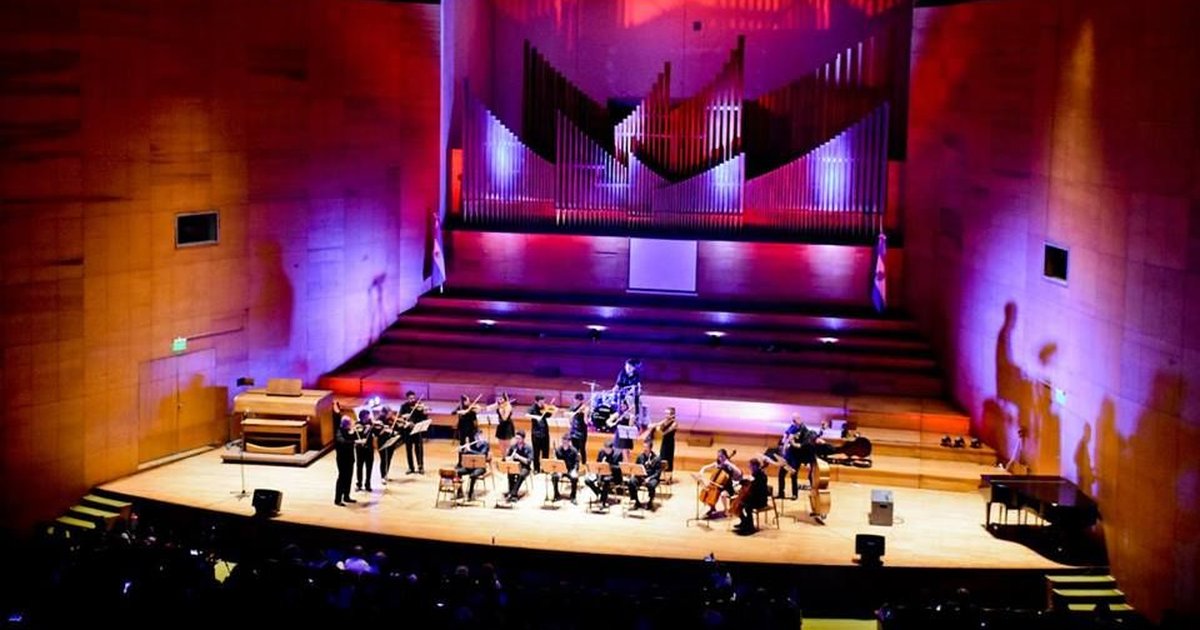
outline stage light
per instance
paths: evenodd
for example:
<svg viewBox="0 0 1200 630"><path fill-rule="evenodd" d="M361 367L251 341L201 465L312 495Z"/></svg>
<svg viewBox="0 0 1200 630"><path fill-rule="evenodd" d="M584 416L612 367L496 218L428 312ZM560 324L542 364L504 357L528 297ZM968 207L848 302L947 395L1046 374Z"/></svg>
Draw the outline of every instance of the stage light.
<svg viewBox="0 0 1200 630"><path fill-rule="evenodd" d="M595 324L587 325L587 329L589 330L589 336L592 341L597 341L600 337L603 332L607 330L607 326Z"/></svg>
<svg viewBox="0 0 1200 630"><path fill-rule="evenodd" d="M725 332L716 330L710 330L705 332L705 335L712 339L718 339L722 338L727 335Z"/></svg>
<svg viewBox="0 0 1200 630"><path fill-rule="evenodd" d="M497 323L496 320L488 319L480 319L476 321L482 328L489 329L495 327Z"/></svg>
<svg viewBox="0 0 1200 630"><path fill-rule="evenodd" d="M827 337L819 337L818 339L822 344L827 345L835 344L839 342L839 338L826 336Z"/></svg>

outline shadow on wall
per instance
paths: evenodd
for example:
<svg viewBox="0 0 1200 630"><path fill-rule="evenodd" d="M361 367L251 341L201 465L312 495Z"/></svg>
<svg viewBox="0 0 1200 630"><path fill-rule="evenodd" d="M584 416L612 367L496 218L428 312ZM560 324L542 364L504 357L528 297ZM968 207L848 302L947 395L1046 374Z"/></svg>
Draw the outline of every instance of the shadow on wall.
<svg viewBox="0 0 1200 630"><path fill-rule="evenodd" d="M259 244L256 254L257 262L256 269L260 270L260 276L257 283L258 293L252 297L253 303L262 312L271 314L269 321L263 323L269 332L269 347L289 347L293 325L294 299L294 292L291 281L283 264L281 245L275 241L264 241Z"/></svg>
<svg viewBox="0 0 1200 630"><path fill-rule="evenodd" d="M388 325L392 323L389 318L385 308L384 289L387 273L381 273L373 278L368 293L369 326L368 333L370 342L368 345L374 344L379 338Z"/></svg>
<svg viewBox="0 0 1200 630"><path fill-rule="evenodd" d="M995 447L1006 469L1015 474L1059 474L1061 467L1061 419L1053 403L1051 388L1047 382L1031 377L1013 358L1012 339L1017 323L1018 308L1015 302L1008 302L1004 309L1004 321L997 336L996 349L996 395L983 403L983 439ZM1051 342L1040 348L1038 355L1041 371L1048 371L1057 354L1057 344Z"/></svg>
<svg viewBox="0 0 1200 630"><path fill-rule="evenodd" d="M1200 430L1180 417L1186 383L1179 374L1160 370L1153 377L1150 394L1132 426L1122 426L1113 401L1105 398L1097 421L1095 486L1114 570L1134 602L1149 602L1164 610L1164 616L1200 614L1200 605L1196 604L1197 572L1200 562L1200 465L1195 456L1200 438Z"/></svg>

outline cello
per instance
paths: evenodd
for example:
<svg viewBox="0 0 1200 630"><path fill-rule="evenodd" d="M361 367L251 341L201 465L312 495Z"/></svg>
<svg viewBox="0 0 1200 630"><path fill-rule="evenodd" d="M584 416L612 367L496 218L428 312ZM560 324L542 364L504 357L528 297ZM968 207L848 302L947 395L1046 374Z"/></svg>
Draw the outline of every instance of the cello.
<svg viewBox="0 0 1200 630"><path fill-rule="evenodd" d="M730 480L730 473L721 465L716 465L707 478L702 478L705 483L704 488L700 490L700 500L710 508L714 508L725 486ZM737 452L735 449L728 457L726 461L729 461Z"/></svg>

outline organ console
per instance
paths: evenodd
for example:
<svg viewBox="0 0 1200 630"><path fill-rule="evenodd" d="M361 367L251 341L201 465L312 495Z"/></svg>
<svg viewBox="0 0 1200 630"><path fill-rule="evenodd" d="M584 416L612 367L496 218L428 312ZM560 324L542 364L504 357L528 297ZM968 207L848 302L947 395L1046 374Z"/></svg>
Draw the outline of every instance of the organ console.
<svg viewBox="0 0 1200 630"><path fill-rule="evenodd" d="M281 387L283 379L273 379L267 388L248 390L237 395L234 400L234 413L241 416L241 425L246 450L253 452L278 452L278 445L294 446L298 453L303 454L311 447L318 450L332 442L334 429L330 419L332 411L333 393L327 390L301 389L298 381L292 381L288 387Z"/></svg>

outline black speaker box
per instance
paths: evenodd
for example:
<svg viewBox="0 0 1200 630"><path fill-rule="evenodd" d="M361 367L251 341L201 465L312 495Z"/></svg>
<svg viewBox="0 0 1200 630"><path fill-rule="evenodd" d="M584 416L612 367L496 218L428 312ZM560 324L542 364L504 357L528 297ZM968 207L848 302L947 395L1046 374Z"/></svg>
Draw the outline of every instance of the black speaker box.
<svg viewBox="0 0 1200 630"><path fill-rule="evenodd" d="M863 565L877 565L881 564L881 558L884 554L885 550L885 540L883 536L870 534L857 534L855 541L855 551L859 557L859 563Z"/></svg>
<svg viewBox="0 0 1200 630"><path fill-rule="evenodd" d="M252 504L255 510L255 516L268 517L277 515L280 511L282 499L282 495L281 491L270 489L255 489L253 495Z"/></svg>

